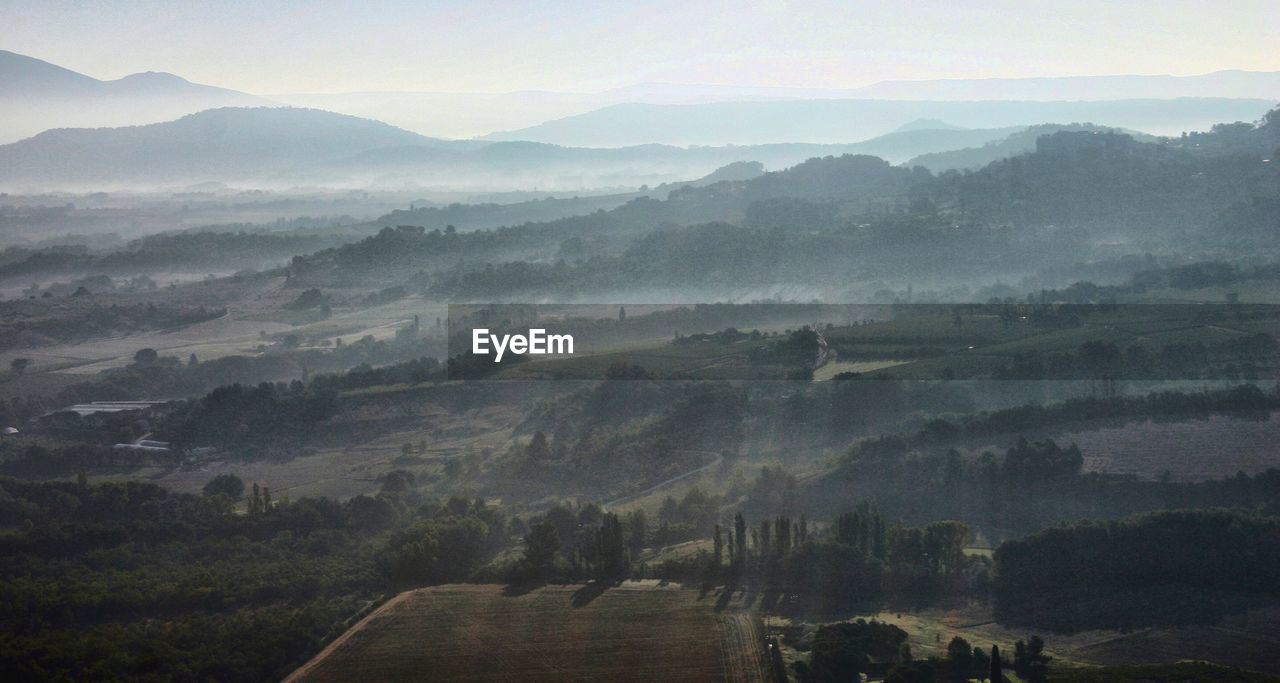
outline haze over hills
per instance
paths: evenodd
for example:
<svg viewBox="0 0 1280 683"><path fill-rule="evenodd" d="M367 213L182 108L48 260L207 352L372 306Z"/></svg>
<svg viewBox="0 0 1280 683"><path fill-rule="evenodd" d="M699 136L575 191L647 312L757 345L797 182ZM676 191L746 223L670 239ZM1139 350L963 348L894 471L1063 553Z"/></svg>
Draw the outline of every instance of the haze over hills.
<svg viewBox="0 0 1280 683"><path fill-rule="evenodd" d="M1275 102L1267 99L1182 98L1169 100L1143 99L1100 101L991 101L807 100L759 102L732 102L690 105L623 104L486 137L495 140L527 140L565 145L620 146L651 142L681 145L759 144L778 140L825 143L864 139L889 132L914 119L934 117L962 127L998 127L1036 125L1047 121L1094 122L1100 125L1134 129L1152 134L1175 135L1188 130L1203 130L1221 121L1257 121Z"/></svg>
<svg viewBox="0 0 1280 683"><path fill-rule="evenodd" d="M556 191L655 185L694 179L734 162L758 162L771 169L784 168L813 157L854 153L876 155L896 164L921 154L980 146L1005 137L1020 129L925 129L901 131L856 143L822 145L803 143L682 148L668 145L640 145L618 148L579 148L524 141L497 142L440 140L419 135L380 122L318 110L283 108L225 108L189 115L173 122L121 128L51 130L24 141L0 147L0 186L13 190L164 187L214 181L244 186L273 188L306 185L336 187L427 187L491 191L536 188Z"/></svg>
<svg viewBox="0 0 1280 683"><path fill-rule="evenodd" d="M1280 102L1280 73L1231 70L1191 76L1144 75L1076 76L1053 78L957 79L917 81L886 81L855 88L823 88L646 83L594 92L525 91L502 93L397 92L305 93L270 94L271 99L299 106L315 107L383 120L424 134L466 137L523 129L541 123L619 104L706 104L726 102L763 102L784 100L863 99L953 101L976 100L1018 100L1045 101L1200 98L1255 99ZM888 132L888 127L863 136ZM1203 124L1214 117L1195 119ZM1023 123L1044 123L1045 119Z"/></svg>
<svg viewBox="0 0 1280 683"><path fill-rule="evenodd" d="M1280 72L1222 71L1192 76L1134 75L908 81L886 81L854 88L822 88L696 84L644 83L594 92L521 91L498 93L400 92L282 93L263 97L234 90L193 83L169 73L151 71L104 81L28 56L0 50L0 95L8 114L0 125L0 142L12 141L57 127L107 127L162 122L210 108L282 104L333 111L378 120L429 136L468 137L482 135L501 140L525 139L574 146L618 146L648 143L687 144L751 144L771 142L849 142L887 133L915 119L940 119L961 127L984 128L1084 120L1166 134L1237 118L1280 100ZM575 139L551 132L564 127L561 118L617 116L616 107L639 105L730 105L744 108L751 102L768 107L790 102L803 109L823 106L829 100L888 100L902 107L901 113L879 120L874 110L858 112L863 127L823 132L827 125L807 136L761 124L719 138L671 129L656 138L639 135L615 141L594 134ZM938 103L1010 100L1081 106L1081 101L1126 103L1132 99L1222 98L1221 106L1176 104L1166 117L1133 114L1124 106L1096 111L1118 114L1114 120L1053 107L1033 116L956 117ZM1027 102L1007 103L1014 111ZM1266 102L1260 108L1246 99Z"/></svg>
<svg viewBox="0 0 1280 683"><path fill-rule="evenodd" d="M0 100L4 103L5 115L0 121L0 142L18 140L52 128L121 126L161 122L207 109L231 106L263 106L273 104L269 100L238 91L190 82L171 73L153 72L136 73L116 80L101 80L34 58L0 49Z"/></svg>
<svg viewBox="0 0 1280 683"><path fill-rule="evenodd" d="M481 188L536 187L546 190L573 190L596 187L630 187L676 182L704 176L716 169L737 162L755 162L774 170L794 165L810 158L846 154L868 154L897 164L919 154L981 146L1004 138L1021 128L996 129L916 130L897 132L856 143L838 144L784 143L758 145L685 147L649 144L612 148L571 147L523 141L495 142L475 149L408 147L376 149L285 174L291 180L320 184L367 183L382 185L420 185Z"/></svg>
<svg viewBox="0 0 1280 683"><path fill-rule="evenodd" d="M68 188L82 184L103 189L126 187L142 183L167 185L228 179L259 179L302 164L315 163L371 149L408 145L429 146L468 145L429 138L379 122L315 110L280 108L223 108L192 114L171 122L129 127L90 129L55 129L0 148L0 176L5 184Z"/></svg>

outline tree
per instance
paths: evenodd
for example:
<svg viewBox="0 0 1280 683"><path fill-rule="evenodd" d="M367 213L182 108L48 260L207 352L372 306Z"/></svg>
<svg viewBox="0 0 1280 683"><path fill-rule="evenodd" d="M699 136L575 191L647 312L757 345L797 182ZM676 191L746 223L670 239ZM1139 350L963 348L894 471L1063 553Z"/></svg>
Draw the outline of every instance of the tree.
<svg viewBox="0 0 1280 683"><path fill-rule="evenodd" d="M535 460L544 460L549 456L550 452L546 435L541 431L536 431L527 448L527 454L530 459Z"/></svg>
<svg viewBox="0 0 1280 683"><path fill-rule="evenodd" d="M626 578L629 571L629 563L622 525L617 513L606 513L602 519L600 528L597 532L596 553L597 578L604 581L616 582Z"/></svg>
<svg viewBox="0 0 1280 683"><path fill-rule="evenodd" d="M413 473L406 470L394 470L386 474L381 489L382 493L393 494L401 493L410 489L415 485L415 478Z"/></svg>
<svg viewBox="0 0 1280 683"><path fill-rule="evenodd" d="M1047 664L1053 658L1043 653L1044 641L1037 635L1032 635L1025 644L1021 639L1015 643L1014 668L1019 677L1032 683L1041 683L1047 679Z"/></svg>
<svg viewBox="0 0 1280 683"><path fill-rule="evenodd" d="M724 548L723 541L723 535L721 526L717 524L714 529L713 546L713 555L712 562L714 567L718 568L722 566L723 562L723 552Z"/></svg>
<svg viewBox="0 0 1280 683"><path fill-rule="evenodd" d="M993 683L1003 683L1004 679L1002 671L1002 666L999 649L997 645L992 645L989 679Z"/></svg>
<svg viewBox="0 0 1280 683"><path fill-rule="evenodd" d="M647 519L643 509L638 509L629 514L628 519L628 543L632 559L637 558L647 543Z"/></svg>
<svg viewBox="0 0 1280 683"><path fill-rule="evenodd" d="M155 363L159 358L158 353L156 350L149 348L144 348L137 351L134 355L133 359L136 364L143 365L147 365Z"/></svg>
<svg viewBox="0 0 1280 683"><path fill-rule="evenodd" d="M203 488L203 494L207 496L219 495L223 495L238 501L243 496L244 488L244 482L236 475L227 473L218 475L209 481Z"/></svg>
<svg viewBox="0 0 1280 683"><path fill-rule="evenodd" d="M947 645L947 662L950 680L965 681L969 679L969 672L972 666L972 658L973 648L966 640L959 636L955 636Z"/></svg>
<svg viewBox="0 0 1280 683"><path fill-rule="evenodd" d="M736 547L736 556L731 557L730 563L738 569L746 555L746 524L745 519L741 513L735 514L734 526L735 536L737 540Z"/></svg>
<svg viewBox="0 0 1280 683"><path fill-rule="evenodd" d="M31 360L27 358L15 358L10 362L11 369L15 374L20 375L24 374L26 370L31 364Z"/></svg>
<svg viewBox="0 0 1280 683"><path fill-rule="evenodd" d="M524 564L526 568L528 580L537 581L545 580L553 567L555 556L559 552L561 545L560 537L554 525L546 521L540 521L532 526L529 532L524 538Z"/></svg>

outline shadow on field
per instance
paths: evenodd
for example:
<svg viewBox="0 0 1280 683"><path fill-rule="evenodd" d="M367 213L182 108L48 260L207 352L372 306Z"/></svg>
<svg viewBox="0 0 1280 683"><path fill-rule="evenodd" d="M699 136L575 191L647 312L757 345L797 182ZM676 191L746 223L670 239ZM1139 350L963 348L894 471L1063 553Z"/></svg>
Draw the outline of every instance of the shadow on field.
<svg viewBox="0 0 1280 683"><path fill-rule="evenodd" d="M727 586L720 591L714 608L717 612L722 611L727 608L732 599L737 588L731 586Z"/></svg>
<svg viewBox="0 0 1280 683"><path fill-rule="evenodd" d="M535 581L523 581L519 582L513 582L504 586L502 593L504 597L519 597L527 594L545 585L545 582Z"/></svg>
<svg viewBox="0 0 1280 683"><path fill-rule="evenodd" d="M605 592L612 585L608 583L600 581L591 581L574 592L571 599L572 606L576 608L586 606L596 598Z"/></svg>

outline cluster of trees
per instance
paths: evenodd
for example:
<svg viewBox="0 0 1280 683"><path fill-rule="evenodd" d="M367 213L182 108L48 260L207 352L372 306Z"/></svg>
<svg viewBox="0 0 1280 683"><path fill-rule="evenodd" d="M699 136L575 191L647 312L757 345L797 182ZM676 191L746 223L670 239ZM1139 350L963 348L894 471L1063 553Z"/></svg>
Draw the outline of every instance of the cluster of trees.
<svg viewBox="0 0 1280 683"><path fill-rule="evenodd" d="M653 538L655 545L668 545L698 538L705 538L711 533L720 517L720 509L725 503L725 498L719 495L709 494L696 486L691 489L678 501L672 496L665 497L659 508L657 517L658 525Z"/></svg>
<svg viewBox="0 0 1280 683"><path fill-rule="evenodd" d="M281 444L296 440L298 435L313 433L319 425L334 415L337 409L337 393L332 389L312 386L296 381L289 384L262 383L254 387L235 384L219 387L200 400L178 404L157 423L157 433L183 447L217 446L231 448L246 456L271 452Z"/></svg>
<svg viewBox="0 0 1280 683"><path fill-rule="evenodd" d="M87 273L157 272L195 268L226 269L229 263L240 269L260 267L287 260L292 256L338 245L350 239L342 235L317 231L278 233L239 231L202 230L198 231L164 233L145 236L119 247L96 252L83 245L56 245L37 248L9 247L0 260L0 276L5 278L36 274Z"/></svg>
<svg viewBox="0 0 1280 683"><path fill-rule="evenodd" d="M1271 470L1252 476L1242 474L1217 480L1186 482L1139 479L1135 476L1081 473L1083 454L1073 446L1062 446L1051 440L1032 442L1022 439L999 455L988 450L975 458L962 456L956 449L917 448L900 435L866 440L853 449L836 471L804 486L792 499L791 510L802 510L817 518L828 518L857 500L870 500L892 517L919 524L938 519L956 519L980 528L995 539L1036 531L1059 522L1086 519L1113 519L1155 510L1218 506L1255 510L1280 501L1279 470ZM759 500L747 500L747 509L761 511L772 509Z"/></svg>
<svg viewBox="0 0 1280 683"><path fill-rule="evenodd" d="M524 539L522 559L510 570L509 578L516 583L535 583L553 580L579 580L588 578L607 583L614 583L631 577L633 570L644 571L638 562L639 553L647 544L649 533L643 511L637 511L624 518L615 513L605 512L593 504L579 505L576 510L566 505L556 505L543 515L531 520Z"/></svg>
<svg viewBox="0 0 1280 683"><path fill-rule="evenodd" d="M1063 633L1100 628L1135 628L1154 624L1213 623L1227 611L1257 604L1257 596L1280 597L1280 518L1225 510L1200 509L1161 512L1121 521L1081 523L1049 529L1019 540L1005 542L995 552L995 580L993 588L996 618L1007 623L1034 623Z"/></svg>
<svg viewBox="0 0 1280 683"><path fill-rule="evenodd" d="M740 512L729 527L714 527L712 550L683 563L674 563L650 570L662 577L702 582L705 586L726 585L725 597L740 588L760 592L769 608L802 613L830 613L881 600L902 601L912 604L930 601L949 593L955 595L985 590L986 570L982 560L967 557L962 551L969 535L967 527L957 522L935 522L918 528L886 523L883 517L865 504L842 515L820 532L814 532L804 515L797 520L784 515L749 525Z"/></svg>
<svg viewBox="0 0 1280 683"><path fill-rule="evenodd" d="M507 518L500 510L481 499L470 501L456 497L441 506L429 506L419 509L413 524L394 533L388 542L386 561L391 578L398 585L418 585L462 581L470 578L487 561L505 546L508 539Z"/></svg>
<svg viewBox="0 0 1280 683"><path fill-rule="evenodd" d="M232 512L238 480L223 478L203 497L171 493L157 486L135 482L92 485L83 482L33 483L0 479L0 524L11 530L0 538L0 656L6 679L207 679L249 681L281 678L318 648L340 623L389 586L374 560L381 547L354 528L350 506L323 499L278 500L249 516Z"/></svg>
<svg viewBox="0 0 1280 683"><path fill-rule="evenodd" d="M265 680L282 678L378 598L407 586L498 578L497 570L485 574L487 563L527 529L524 524L481 499L422 500L405 472L392 472L378 496L361 495L342 503L326 498L288 499L256 481L248 485L234 474L221 474L208 481L201 496L172 493L155 485L133 482L90 485L82 474L77 482L37 483L0 478L0 526L13 530L0 538L0 668L13 680L52 678ZM618 549L621 521L596 509L583 514L599 521L587 570L591 576L623 578L629 571L630 548Z"/></svg>
<svg viewBox="0 0 1280 683"><path fill-rule="evenodd" d="M793 666L797 679L805 683L828 683L857 680L862 676L882 676L887 683L963 683L974 679L1002 683L1007 664L1024 682L1043 683L1047 679L1049 656L1043 652L1044 642L1039 636L1017 641L1012 662L1007 662L995 644L988 650L973 645L958 635L947 644L945 657L915 658L908 642L908 634L897 626L873 620L858 619L854 621L823 624L814 633L810 659L796 662Z"/></svg>
<svg viewBox="0 0 1280 683"><path fill-rule="evenodd" d="M1154 351L1142 345L1130 345L1124 348L1110 342L1086 342L1073 352L1018 353L1008 364L995 368L995 379L1026 380L1057 379L1239 379L1256 380L1273 372L1280 343L1271 334L1255 333L1209 345L1198 341L1168 344Z"/></svg>
<svg viewBox="0 0 1280 683"><path fill-rule="evenodd" d="M1231 413L1265 413L1280 409L1280 389L1265 391L1254 384L1242 384L1233 387L1189 392L1165 390L1142 395L1091 396L1080 398L1070 398L1052 405L1034 403L967 416L959 420L935 418L915 433L899 437L905 442L914 447L942 446L957 443L963 440L1017 433L1090 420L1130 421L1139 419Z"/></svg>
<svg viewBox="0 0 1280 683"><path fill-rule="evenodd" d="M148 330L181 327L220 317L226 313L225 309L172 304L136 303L103 305L90 296L74 296L52 302L47 299L15 299L0 301L0 349L23 348L32 345L32 341L51 340L62 342L74 342L118 334Z"/></svg>
<svg viewBox="0 0 1280 683"><path fill-rule="evenodd" d="M700 466L718 454L728 460L736 454L742 439L747 405L745 392L740 387L694 382L605 382L560 397L535 411L522 427L536 433L525 446L514 444L494 472L496 487L522 495L554 494L571 481L574 487L590 489L605 499L618 498Z"/></svg>

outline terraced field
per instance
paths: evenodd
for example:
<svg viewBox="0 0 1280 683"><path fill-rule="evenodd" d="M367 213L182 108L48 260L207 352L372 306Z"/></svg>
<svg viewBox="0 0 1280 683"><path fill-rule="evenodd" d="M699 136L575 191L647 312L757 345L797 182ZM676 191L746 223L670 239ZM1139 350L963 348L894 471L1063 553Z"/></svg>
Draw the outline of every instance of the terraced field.
<svg viewBox="0 0 1280 683"><path fill-rule="evenodd" d="M291 681L390 681L413 680L452 681L484 680L527 681L600 680L621 681L768 681L762 631L757 616L732 607L717 613L715 596L649 582L631 582L601 592L593 586L550 586L511 596L495 585L449 585L416 590L400 594L364 619L286 680Z"/></svg>

